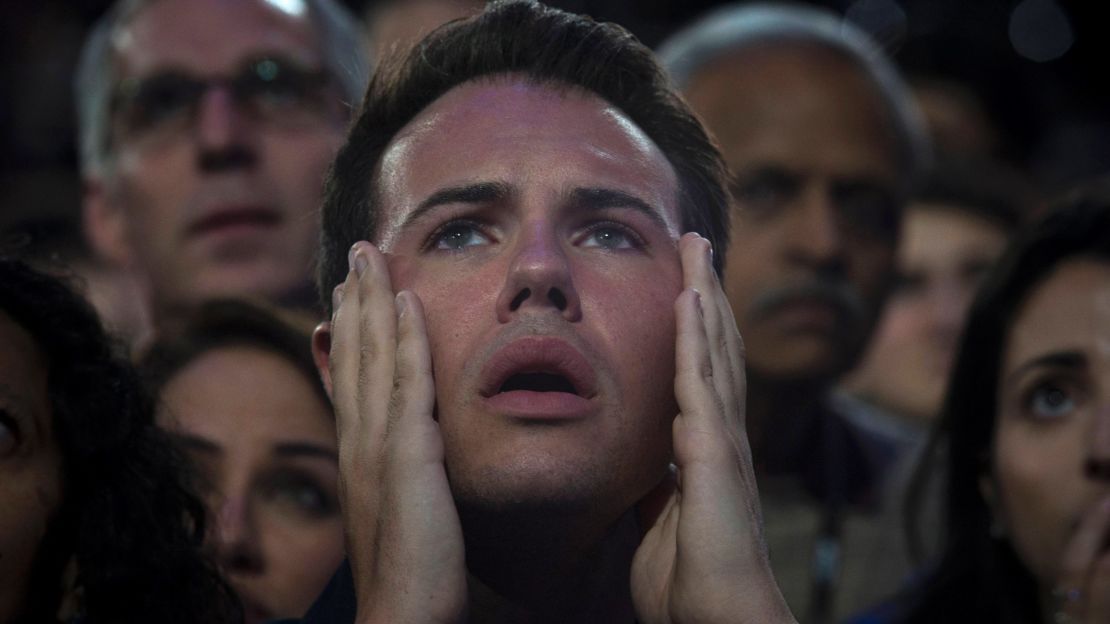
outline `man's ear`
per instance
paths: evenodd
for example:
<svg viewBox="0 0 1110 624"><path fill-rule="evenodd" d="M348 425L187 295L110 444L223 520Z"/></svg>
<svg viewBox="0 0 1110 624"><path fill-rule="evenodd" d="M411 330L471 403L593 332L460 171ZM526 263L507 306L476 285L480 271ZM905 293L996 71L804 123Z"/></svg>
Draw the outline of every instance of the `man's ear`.
<svg viewBox="0 0 1110 624"><path fill-rule="evenodd" d="M125 267L130 266L132 261L132 251L128 240L126 217L117 203L111 198L103 180L96 178L86 178L83 182L82 216L84 233L89 244L96 254L114 264Z"/></svg>
<svg viewBox="0 0 1110 624"><path fill-rule="evenodd" d="M331 343L330 321L323 321L316 326L313 332L312 339L312 350L313 358L319 374L322 380L329 398L333 398L332 381L330 375L330 367L329 362Z"/></svg>

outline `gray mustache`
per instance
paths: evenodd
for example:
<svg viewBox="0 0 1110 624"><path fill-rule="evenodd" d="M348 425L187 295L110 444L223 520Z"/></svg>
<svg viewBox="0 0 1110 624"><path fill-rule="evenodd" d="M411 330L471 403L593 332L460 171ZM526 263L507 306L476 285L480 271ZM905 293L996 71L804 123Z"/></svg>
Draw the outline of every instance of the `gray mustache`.
<svg viewBox="0 0 1110 624"><path fill-rule="evenodd" d="M844 321L854 324L860 323L867 317L867 307L863 299L854 288L843 282L811 281L803 283L787 285L766 290L758 294L749 306L750 316L758 319L773 315L782 307L800 301L817 301L834 307Z"/></svg>

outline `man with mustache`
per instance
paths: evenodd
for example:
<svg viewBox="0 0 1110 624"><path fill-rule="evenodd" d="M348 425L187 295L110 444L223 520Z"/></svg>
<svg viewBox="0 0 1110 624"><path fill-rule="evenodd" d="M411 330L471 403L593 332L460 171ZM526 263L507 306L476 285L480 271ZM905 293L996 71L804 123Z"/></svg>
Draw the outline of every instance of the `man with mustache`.
<svg viewBox="0 0 1110 624"><path fill-rule="evenodd" d="M337 412L342 498L350 563L305 618L309 622L792 622L764 558L758 504L743 424L743 362L739 337L716 276L724 262L728 216L720 157L697 122L669 87L652 54L622 29L524 1L495 3L478 16L433 32L410 55L382 66L370 86L362 112L337 157L324 206L320 285L334 315L315 332L314 350Z"/></svg>
<svg viewBox="0 0 1110 624"><path fill-rule="evenodd" d="M89 36L78 68L77 85L85 229L93 249L110 263L135 274L156 327L212 298L251 296L294 307L313 307L312 267L319 231L317 211L325 170L342 139L352 109L361 98L368 70L359 28L352 15L333 0L118 0Z"/></svg>
<svg viewBox="0 0 1110 624"><path fill-rule="evenodd" d="M890 282L902 207L921 159L921 130L905 89L890 63L862 32L821 9L764 5L724 7L676 35L659 49L673 80L720 145L728 167L733 209L730 253L723 280L745 345L749 376L748 423L767 523L768 543L776 575L793 610L810 622L837 620L893 591L903 580L904 569L891 571L886 543L876 539L878 508L898 501L883 498L882 477L896 450L875 432L866 430L830 400L832 386L856 361L871 332ZM884 527L900 548L899 526Z"/></svg>

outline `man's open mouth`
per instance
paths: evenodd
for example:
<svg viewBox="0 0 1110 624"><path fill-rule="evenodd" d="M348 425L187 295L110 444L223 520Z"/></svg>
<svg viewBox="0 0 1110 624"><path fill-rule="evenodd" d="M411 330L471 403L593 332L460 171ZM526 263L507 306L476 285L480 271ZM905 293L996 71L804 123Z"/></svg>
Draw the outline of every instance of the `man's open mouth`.
<svg viewBox="0 0 1110 624"><path fill-rule="evenodd" d="M522 390L537 392L559 392L580 395L574 385L566 376L556 373L544 372L517 373L506 379L497 392L502 393Z"/></svg>
<svg viewBox="0 0 1110 624"><path fill-rule="evenodd" d="M564 340L552 337L531 336L515 340L494 353L483 369L480 393L495 412L528 419L552 419L587 417L597 406L592 400L597 393L597 378L594 369L582 353Z"/></svg>

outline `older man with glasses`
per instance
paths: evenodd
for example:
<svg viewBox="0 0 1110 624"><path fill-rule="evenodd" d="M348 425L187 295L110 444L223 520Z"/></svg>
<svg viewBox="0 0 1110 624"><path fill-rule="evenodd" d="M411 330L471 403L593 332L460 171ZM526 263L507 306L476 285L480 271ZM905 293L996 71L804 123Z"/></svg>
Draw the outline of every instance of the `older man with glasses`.
<svg viewBox="0 0 1110 624"><path fill-rule="evenodd" d="M139 278L156 325L216 296L250 296L298 307L314 306L311 276L318 235L317 207L326 168L340 142L351 111L360 99L368 70L357 26L350 15L333 0L120 0L91 34L81 60L77 88L83 177L85 181L84 215L86 231L94 250L113 263L132 269Z"/></svg>

